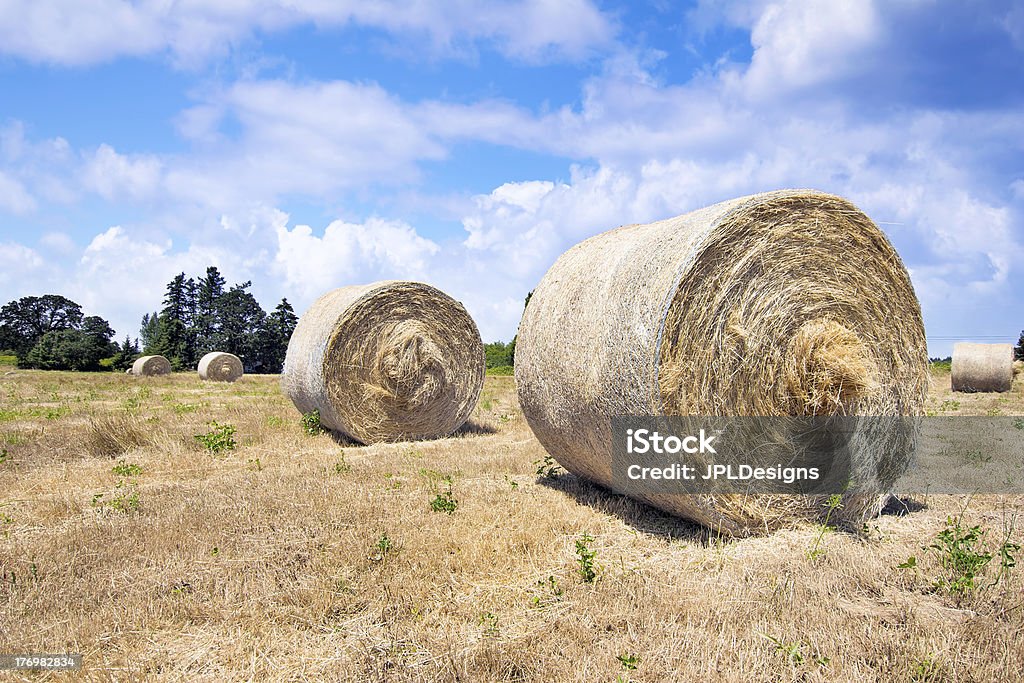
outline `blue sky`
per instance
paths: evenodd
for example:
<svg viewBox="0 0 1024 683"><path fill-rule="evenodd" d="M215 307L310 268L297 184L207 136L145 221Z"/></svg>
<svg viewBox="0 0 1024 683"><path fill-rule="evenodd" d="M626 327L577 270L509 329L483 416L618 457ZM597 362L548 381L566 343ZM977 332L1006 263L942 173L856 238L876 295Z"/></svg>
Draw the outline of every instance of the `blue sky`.
<svg viewBox="0 0 1024 683"><path fill-rule="evenodd" d="M783 187L813 187L849 197L884 228L908 266L924 310L932 355L948 355L953 339L1015 341L1024 325L1024 8L1014 2L836 1L595 3L588 0L419 1L234 0L230 2L0 1L0 303L28 294L63 293L134 337L142 314L159 306L165 283L181 270L196 275L215 263L232 283L250 279L265 309L286 295L300 312L327 288L385 278L419 279L437 285L466 303L488 341L513 336L525 296L561 252L585 237L623 224L661 219L734 196Z"/></svg>

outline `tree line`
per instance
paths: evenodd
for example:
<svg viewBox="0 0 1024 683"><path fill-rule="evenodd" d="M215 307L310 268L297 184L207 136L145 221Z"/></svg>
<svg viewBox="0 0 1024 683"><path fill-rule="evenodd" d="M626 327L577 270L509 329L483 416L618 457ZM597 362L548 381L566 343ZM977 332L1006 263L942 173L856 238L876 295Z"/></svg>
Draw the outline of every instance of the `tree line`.
<svg viewBox="0 0 1024 683"><path fill-rule="evenodd" d="M143 316L139 337L134 339L128 334L122 343L113 341L114 333L107 321L98 316L85 316L80 305L60 295L28 296L9 303L0 308L0 349L17 357L19 367L30 368L91 371L128 368L139 356L157 354L166 356L176 370L194 369L203 355L211 351L229 352L240 357L246 372L278 373L282 370L288 342L299 318L285 297L268 314L249 291L251 280L226 288L226 280L215 266L210 266L199 280L179 273L167 285L161 307Z"/></svg>
<svg viewBox="0 0 1024 683"><path fill-rule="evenodd" d="M0 349L17 357L19 367L91 371L103 369L100 362L116 354L121 348L112 340L114 332L107 321L98 316L84 316L81 305L62 296L49 294L42 296L28 296L8 303L0 309Z"/></svg>
<svg viewBox="0 0 1024 683"><path fill-rule="evenodd" d="M164 355L176 370L194 368L202 356L211 351L232 353L241 359L246 372L281 373L289 339L299 319L285 297L268 315L249 291L252 283L248 281L226 288L226 280L215 266L210 266L203 277L198 280L180 273L167 284L162 308L142 317L140 335L143 353Z"/></svg>

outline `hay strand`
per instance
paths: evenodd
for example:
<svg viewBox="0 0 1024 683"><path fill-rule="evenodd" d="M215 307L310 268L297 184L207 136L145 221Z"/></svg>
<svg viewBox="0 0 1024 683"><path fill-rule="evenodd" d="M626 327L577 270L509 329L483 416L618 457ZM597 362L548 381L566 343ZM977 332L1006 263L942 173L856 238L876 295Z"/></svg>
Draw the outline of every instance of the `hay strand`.
<svg viewBox="0 0 1024 683"><path fill-rule="evenodd" d="M139 376L154 376L167 374L171 373L172 369L170 362L164 357L160 355L151 355L138 358L133 364L131 370L131 374Z"/></svg>
<svg viewBox="0 0 1024 683"><path fill-rule="evenodd" d="M1012 344L982 344L961 342L954 345L952 356L951 375L952 391L957 392L1005 392L1011 390L1014 374L1014 353Z"/></svg>
<svg viewBox="0 0 1024 683"><path fill-rule="evenodd" d="M807 190L785 190L735 199L656 223L621 227L588 239L562 254L534 291L519 330L514 370L522 409L541 444L568 470L611 489L611 417L629 415L765 416L812 415L921 415L928 382L926 345L920 308L906 269L885 236L865 214L843 198ZM755 533L816 512L822 501L752 496L742 500L723 495L650 497L645 502L730 534ZM879 511L878 497L848 494L842 512L851 525ZM908 444L900 445L878 476L887 487L905 470L909 457Z"/></svg>
<svg viewBox="0 0 1024 683"><path fill-rule="evenodd" d="M204 355L199 362L197 370L201 379L211 381L232 382L242 377L244 371L241 360L235 355L224 352L211 352Z"/></svg>
<svg viewBox="0 0 1024 683"><path fill-rule="evenodd" d="M417 282L386 281L365 285L343 287L324 294L301 318L289 343L281 381L283 390L302 414L319 409L321 424L363 443L435 438L451 434L465 422L476 405L483 383L485 366L482 342L475 324L461 304L435 288Z"/></svg>

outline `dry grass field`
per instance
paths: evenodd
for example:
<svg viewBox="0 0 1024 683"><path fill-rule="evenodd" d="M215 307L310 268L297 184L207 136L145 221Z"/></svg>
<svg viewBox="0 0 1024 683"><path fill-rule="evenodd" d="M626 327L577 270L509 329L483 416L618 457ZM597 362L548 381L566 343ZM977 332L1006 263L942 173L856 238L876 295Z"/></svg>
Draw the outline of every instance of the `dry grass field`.
<svg viewBox="0 0 1024 683"><path fill-rule="evenodd" d="M202 383L194 373L162 377L23 371L2 367L0 382L0 652L83 653L84 669L77 673L0 672L3 680L538 681L974 681L1019 680L1024 667L1024 566L1005 570L997 546L1022 539L1022 498L933 496L909 501L856 534L805 525L755 539L725 540L565 474L537 475L544 453L518 410L512 377L488 377L481 403L463 433L443 440L362 447L304 433L299 415L279 390L276 376L247 376L233 385ZM927 408L936 414L1024 414L1024 381L1005 395L951 395L948 373L938 372ZM962 510L963 518L953 551L929 548ZM194 436L214 432L211 422L231 426L208 448ZM981 564L974 590L957 583L974 563ZM986 536L971 541L974 525Z"/></svg>

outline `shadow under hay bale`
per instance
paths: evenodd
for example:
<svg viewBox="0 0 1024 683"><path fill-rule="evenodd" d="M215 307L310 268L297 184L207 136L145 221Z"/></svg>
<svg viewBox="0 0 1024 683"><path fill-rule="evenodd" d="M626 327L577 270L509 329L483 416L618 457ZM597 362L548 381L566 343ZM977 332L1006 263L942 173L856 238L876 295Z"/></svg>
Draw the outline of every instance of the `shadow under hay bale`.
<svg viewBox="0 0 1024 683"><path fill-rule="evenodd" d="M242 361L233 354L222 352L211 352L204 355L198 365L197 370L201 379L211 381L233 382L242 377L244 373Z"/></svg>
<svg viewBox="0 0 1024 683"><path fill-rule="evenodd" d="M928 382L926 345L920 307L904 265L884 235L864 213L840 197L809 190L785 190L735 199L657 223L621 227L581 242L561 256L534 291L519 328L514 372L523 412L541 444L566 469L614 491L611 419L629 415L753 416L921 416ZM824 515L824 496L651 495L633 494L651 505L722 532L741 536ZM855 528L881 510L880 492L887 491L909 464L915 434L896 442L880 432L861 437L854 462L867 475L867 486L843 496L842 508L834 512L831 521Z"/></svg>
<svg viewBox="0 0 1024 683"><path fill-rule="evenodd" d="M952 356L951 373L951 384L953 392L1005 392L1011 390L1014 374L1014 353L1012 344L983 344L962 342L954 345Z"/></svg>
<svg viewBox="0 0 1024 683"><path fill-rule="evenodd" d="M281 379L282 389L302 414L319 409L321 425L364 444L437 438L449 435L465 423L477 403L484 382L485 358L479 331L462 305L436 288L416 282L385 281L366 285L344 287L324 294L301 318L290 340Z"/></svg>
<svg viewBox="0 0 1024 683"><path fill-rule="evenodd" d="M539 478L539 484L567 495L579 503L614 516L635 529L643 533L671 540L684 540L704 546L710 545L718 536L714 531L603 487L572 473L563 473Z"/></svg>
<svg viewBox="0 0 1024 683"><path fill-rule="evenodd" d="M168 359L160 355L142 356L134 362L131 369L131 374L138 376L157 376L172 373L172 367Z"/></svg>

